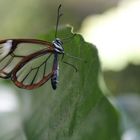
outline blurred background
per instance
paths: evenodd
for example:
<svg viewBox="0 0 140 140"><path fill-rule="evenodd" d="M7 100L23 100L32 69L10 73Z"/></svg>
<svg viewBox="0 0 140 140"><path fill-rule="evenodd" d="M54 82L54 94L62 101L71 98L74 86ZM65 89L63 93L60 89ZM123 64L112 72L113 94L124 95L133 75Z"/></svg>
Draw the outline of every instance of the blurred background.
<svg viewBox="0 0 140 140"><path fill-rule="evenodd" d="M114 98L115 96L115 101L116 105L120 108L122 117L122 127L123 129L122 140L139 140L140 136L140 94L140 0L88 0L84 1L76 0L66 0L68 1L61 0L57 1L49 0L13 0L15 1L7 0L0 0L0 39L11 38L18 38L22 37L27 38L34 38L47 33L50 29L55 28L57 7L61 3L63 7L62 9L64 14L61 20L61 25L69 24L73 26L75 32L82 34L86 41L90 42L96 45L98 50L105 83L109 91ZM5 80L0 80L0 112L18 112L19 108L21 107L21 103L16 95L17 91L12 85L8 83L8 89L5 85ZM31 100L25 96L22 102L26 101L28 107L28 100ZM1 124L1 126L5 126L5 124ZM4 130L0 132L0 133L4 133ZM27 107L21 109L23 110Z"/></svg>

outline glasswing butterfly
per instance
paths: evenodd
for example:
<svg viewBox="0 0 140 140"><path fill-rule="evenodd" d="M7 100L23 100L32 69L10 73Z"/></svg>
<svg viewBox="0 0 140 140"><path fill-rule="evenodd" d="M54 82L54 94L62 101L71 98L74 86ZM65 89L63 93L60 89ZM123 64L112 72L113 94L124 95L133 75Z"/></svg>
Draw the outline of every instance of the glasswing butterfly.
<svg viewBox="0 0 140 140"><path fill-rule="evenodd" d="M35 39L10 39L0 40L0 78L8 79L9 77L14 83L14 84L20 88L28 89L29 90L37 88L41 86L45 83L50 79L51 79L51 84L53 89L57 89L58 78L59 68L58 59L58 55L61 54L63 59L65 53L64 52L64 48L62 47L63 43L58 37L57 39L57 33L59 20L62 15L60 12L61 5L59 5L58 9L56 26L55 39L55 40L51 42ZM77 69L73 65L63 61L65 63L71 66L77 71ZM26 50L25 46L28 46ZM24 48L23 50L21 49ZM32 50L31 52L29 51Z"/></svg>

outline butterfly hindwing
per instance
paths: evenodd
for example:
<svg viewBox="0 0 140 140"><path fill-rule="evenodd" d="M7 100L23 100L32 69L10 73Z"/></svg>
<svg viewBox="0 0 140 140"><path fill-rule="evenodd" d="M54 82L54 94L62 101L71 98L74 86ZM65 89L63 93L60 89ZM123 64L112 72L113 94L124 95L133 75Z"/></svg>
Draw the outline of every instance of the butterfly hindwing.
<svg viewBox="0 0 140 140"><path fill-rule="evenodd" d="M51 50L42 50L37 52L27 56L28 57L23 58L14 69L11 76L12 80L16 85L17 86L21 88L29 89L33 89L39 87L51 78L53 74L52 68L53 66L53 62L54 56L53 58L54 52Z"/></svg>

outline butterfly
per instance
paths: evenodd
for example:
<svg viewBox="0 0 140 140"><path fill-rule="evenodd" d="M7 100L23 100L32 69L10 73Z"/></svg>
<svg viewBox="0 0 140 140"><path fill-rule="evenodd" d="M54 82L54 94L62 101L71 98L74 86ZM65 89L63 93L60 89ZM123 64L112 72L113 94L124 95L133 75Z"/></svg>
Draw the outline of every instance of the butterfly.
<svg viewBox="0 0 140 140"><path fill-rule="evenodd" d="M59 70L59 66L58 62L59 60L58 56L61 55L63 59L65 53L64 51L62 39L58 38L57 39L57 34L59 19L62 15L60 12L61 5L59 5L58 10L57 21L56 26L55 39L51 42L35 39L10 39L0 40L0 78L7 79L11 78L11 79L17 87L26 89L31 90L40 87L50 79L51 79L51 84L53 89L57 89ZM73 65L66 62L63 62L69 65L70 65L76 69Z"/></svg>

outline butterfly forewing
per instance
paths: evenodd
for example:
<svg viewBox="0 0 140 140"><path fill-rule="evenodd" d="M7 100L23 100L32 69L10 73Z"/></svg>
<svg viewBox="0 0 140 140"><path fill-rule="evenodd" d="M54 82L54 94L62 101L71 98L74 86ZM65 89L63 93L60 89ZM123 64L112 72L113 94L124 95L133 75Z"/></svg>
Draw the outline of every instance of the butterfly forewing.
<svg viewBox="0 0 140 140"><path fill-rule="evenodd" d="M0 77L5 78L9 78L10 74L11 73L13 69L16 65L21 59L21 57L15 57L11 55L7 55L9 56L4 57L4 59L0 59Z"/></svg>
<svg viewBox="0 0 140 140"><path fill-rule="evenodd" d="M48 46L38 44L26 43L22 43L18 44L18 47L14 50L14 54L17 55L23 56L27 56L38 51L42 50L47 48Z"/></svg>
<svg viewBox="0 0 140 140"><path fill-rule="evenodd" d="M8 39L6 40L1 40L0 43L0 77L3 78L9 78L11 75L11 73L17 64L20 63L21 60L29 55L30 55L41 50L45 49L52 48L51 43L44 41L33 39Z"/></svg>
<svg viewBox="0 0 140 140"><path fill-rule="evenodd" d="M12 77L13 82L19 87L29 89L33 89L38 87L45 83L46 81L50 79L53 74L52 70L53 64L53 51L49 52L44 50L30 55L22 60L16 67L13 72Z"/></svg>

